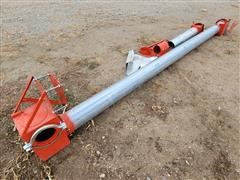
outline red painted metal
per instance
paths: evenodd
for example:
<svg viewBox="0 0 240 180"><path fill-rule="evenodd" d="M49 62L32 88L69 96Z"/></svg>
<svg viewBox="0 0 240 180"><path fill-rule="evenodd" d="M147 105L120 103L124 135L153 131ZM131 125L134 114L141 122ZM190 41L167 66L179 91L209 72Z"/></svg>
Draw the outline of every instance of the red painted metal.
<svg viewBox="0 0 240 180"><path fill-rule="evenodd" d="M218 33L216 34L219 36L223 35L227 32L227 28L229 24L230 20L224 19L219 19L216 23L219 27L220 28Z"/></svg>
<svg viewBox="0 0 240 180"><path fill-rule="evenodd" d="M191 27L194 28L196 28L198 32L199 33L203 31L204 29L204 24L200 23L194 23L194 25L193 23Z"/></svg>
<svg viewBox="0 0 240 180"><path fill-rule="evenodd" d="M140 48L139 53L143 55L144 56L148 57L157 56L157 57L161 56L169 51L171 47L170 46L168 40L162 40L162 41L155 43L149 46L147 46Z"/></svg>
<svg viewBox="0 0 240 180"><path fill-rule="evenodd" d="M231 19L219 19L216 23L219 27L220 29L218 33L216 34L219 36L223 35L228 32L230 33L233 29L234 28L236 27L238 23L236 22L238 21L233 21L233 22L230 26L230 23Z"/></svg>
<svg viewBox="0 0 240 180"><path fill-rule="evenodd" d="M73 132L74 128L70 120L65 117L54 112L54 106L59 105L64 105L67 103L67 99L64 93L64 89L63 88L54 74L49 74L47 77L49 78L49 82L51 83L58 98L59 99L50 99L48 95L48 91L44 87L40 81L32 76L27 84L21 97L17 104L15 109L11 116L19 133L21 138L26 142L29 142L34 132L45 125L54 124L58 125L62 122L66 123L68 128L64 129L64 130L56 128L53 135L49 139L42 141L34 141L32 150L38 155L41 160L46 160L50 157L55 154L70 143L68 135ZM35 83L37 87L40 94L39 98L31 97L25 97L30 88L33 82ZM27 103L28 103L28 107L21 109L20 106Z"/></svg>
<svg viewBox="0 0 240 180"><path fill-rule="evenodd" d="M67 115L68 114L64 113L58 116L66 123L68 133L70 134L73 133L76 128L74 126L71 120Z"/></svg>

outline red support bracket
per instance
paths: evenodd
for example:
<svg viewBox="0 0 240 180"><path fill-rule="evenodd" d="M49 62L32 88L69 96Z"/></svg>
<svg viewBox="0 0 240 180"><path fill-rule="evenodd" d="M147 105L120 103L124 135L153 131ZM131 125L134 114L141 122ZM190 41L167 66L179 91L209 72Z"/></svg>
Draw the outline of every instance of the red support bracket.
<svg viewBox="0 0 240 180"><path fill-rule="evenodd" d="M15 125L15 126L19 133L21 138L26 142L25 148L27 151L32 150L38 155L41 160L46 160L50 157L55 154L66 146L70 143L68 136L74 130L74 126L72 125L71 121L67 119L65 114L59 114L59 109L64 109L67 105L67 99L64 93L64 89L54 74L48 74L37 78L32 76L26 86L16 106L14 111L11 116ZM40 95L39 97L26 97L28 92L30 88L33 83L36 85ZM41 81L48 79L49 89L46 89ZM49 97L51 93L55 93L54 98ZM21 108L24 104L29 106Z"/></svg>

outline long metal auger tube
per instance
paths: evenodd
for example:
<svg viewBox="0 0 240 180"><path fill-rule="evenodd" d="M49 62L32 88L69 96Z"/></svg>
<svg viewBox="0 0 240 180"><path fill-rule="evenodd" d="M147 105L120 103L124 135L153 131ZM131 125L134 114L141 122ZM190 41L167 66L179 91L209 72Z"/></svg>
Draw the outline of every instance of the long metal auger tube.
<svg viewBox="0 0 240 180"><path fill-rule="evenodd" d="M104 90L100 92L68 111L67 110L67 115L74 125L76 129L103 111L131 92L142 84L156 75L175 62L206 41L210 38L214 36L219 30L219 25L214 25L206 30L187 41L177 47L166 54L157 59L138 71L126 77L122 80L116 83Z"/></svg>
<svg viewBox="0 0 240 180"><path fill-rule="evenodd" d="M33 150L38 157L43 160L47 160L48 159L65 147L70 144L69 136L75 130L112 105L122 98L130 93L145 82L153 77L175 62L206 41L215 35L223 35L229 23L229 20L221 19L213 26L202 32L176 47L172 50L139 69L139 70L133 72L121 80L83 102L66 112L65 111L67 104L67 99L64 93L64 89L54 74L50 73L39 78L31 77L14 111L11 116L20 135L25 144L23 148L27 151ZM32 82L35 82L40 93L40 97L26 97ZM42 83L44 79L49 80L51 87L46 91ZM24 109L20 108L23 103L29 103L32 104ZM49 91L56 93L56 97L52 99ZM177 37L174 43L178 44ZM55 110L56 106L58 110Z"/></svg>

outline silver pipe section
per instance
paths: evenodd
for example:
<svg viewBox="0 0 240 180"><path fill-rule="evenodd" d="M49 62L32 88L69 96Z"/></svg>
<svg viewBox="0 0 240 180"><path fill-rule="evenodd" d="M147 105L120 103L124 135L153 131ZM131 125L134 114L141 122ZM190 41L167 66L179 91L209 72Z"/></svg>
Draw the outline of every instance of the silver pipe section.
<svg viewBox="0 0 240 180"><path fill-rule="evenodd" d="M199 33L197 29L194 27L193 27L189 29L183 33L179 35L173 39L169 41L173 46L174 47L175 47L179 45L189 39L193 37L194 36Z"/></svg>
<svg viewBox="0 0 240 180"><path fill-rule="evenodd" d="M76 129L103 111L134 90L148 80L152 78L156 75L175 62L206 41L213 36L219 31L219 26L215 25L206 30L180 45L164 55L147 65L141 69L112 85L106 89L100 92L83 102L66 112L68 116L73 123Z"/></svg>

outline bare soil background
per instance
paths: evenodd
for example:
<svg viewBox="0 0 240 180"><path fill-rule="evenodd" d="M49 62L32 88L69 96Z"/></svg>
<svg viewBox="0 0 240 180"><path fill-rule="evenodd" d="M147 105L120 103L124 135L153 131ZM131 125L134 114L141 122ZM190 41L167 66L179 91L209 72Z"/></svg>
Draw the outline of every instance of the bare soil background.
<svg viewBox="0 0 240 180"><path fill-rule="evenodd" d="M224 2L200 2L116 1L89 2L85 1L50 2L20 1L3 1L1 5L1 83L0 96L1 102L0 113L0 171L1 179L153 179L239 179L240 171L239 118L239 25L229 36L215 37L196 49L179 61L98 116L77 131L71 138L71 145L46 162L42 162L32 154L22 151L22 144L10 118L11 113L25 85L28 75L39 75L52 71L56 73L67 90L70 108L124 77L126 56L128 51L162 39L171 39L189 27L193 21L205 23L208 28L219 18L231 18L239 21L239 3L230 1Z"/></svg>

